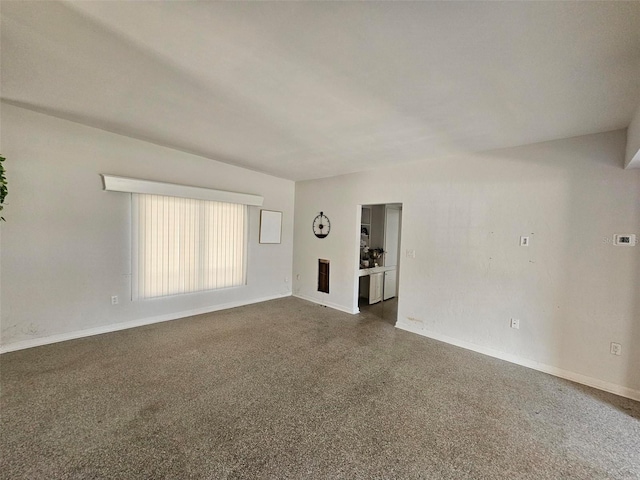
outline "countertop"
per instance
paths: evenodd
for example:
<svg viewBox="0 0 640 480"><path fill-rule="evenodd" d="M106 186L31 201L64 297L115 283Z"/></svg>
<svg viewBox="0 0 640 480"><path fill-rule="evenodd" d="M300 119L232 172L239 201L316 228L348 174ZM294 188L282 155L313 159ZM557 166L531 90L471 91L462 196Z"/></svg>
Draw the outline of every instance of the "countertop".
<svg viewBox="0 0 640 480"><path fill-rule="evenodd" d="M378 273L394 270L398 267L395 266L378 266L380 267L363 268L359 269L359 277L365 276L373 274Z"/></svg>

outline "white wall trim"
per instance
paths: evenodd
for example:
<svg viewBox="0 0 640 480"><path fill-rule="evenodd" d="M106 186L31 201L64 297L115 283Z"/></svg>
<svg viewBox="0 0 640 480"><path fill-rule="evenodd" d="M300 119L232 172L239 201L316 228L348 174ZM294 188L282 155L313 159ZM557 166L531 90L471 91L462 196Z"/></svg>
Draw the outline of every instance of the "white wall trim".
<svg viewBox="0 0 640 480"><path fill-rule="evenodd" d="M629 169L636 168L640 168L640 149L638 149L634 156L630 158L625 168Z"/></svg>
<svg viewBox="0 0 640 480"><path fill-rule="evenodd" d="M173 320L182 319L188 317L247 305L281 298L291 296L291 292L284 294L279 294L255 299L232 302L195 309L135 320L64 333L22 341L0 346L0 354L55 343L112 332Z"/></svg>
<svg viewBox="0 0 640 480"><path fill-rule="evenodd" d="M640 391L601 380L566 370L527 359L511 354L478 345L434 332L423 329L408 322L398 320L396 327L400 329L459 347L539 371L558 377L634 400L640 401Z"/></svg>
<svg viewBox="0 0 640 480"><path fill-rule="evenodd" d="M207 188L190 186L145 180L102 174L104 185L104 190L109 191L148 194L169 196L213 201L233 203L256 206L262 206L264 199L262 196L250 194L225 191Z"/></svg>
<svg viewBox="0 0 640 480"><path fill-rule="evenodd" d="M627 129L627 134L626 157L625 168L640 168L640 106L639 104Z"/></svg>
<svg viewBox="0 0 640 480"><path fill-rule="evenodd" d="M359 309L351 309L347 307L329 302L319 300L314 298L299 294L294 294L293 296L304 300L324 306L350 314L359 314Z"/></svg>

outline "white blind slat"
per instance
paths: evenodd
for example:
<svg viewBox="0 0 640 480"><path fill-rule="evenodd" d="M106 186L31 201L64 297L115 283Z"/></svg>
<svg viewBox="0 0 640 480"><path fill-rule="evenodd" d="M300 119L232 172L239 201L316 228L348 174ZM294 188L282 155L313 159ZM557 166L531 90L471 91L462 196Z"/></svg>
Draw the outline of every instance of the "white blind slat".
<svg viewBox="0 0 640 480"><path fill-rule="evenodd" d="M246 280L244 260L247 205L147 194L132 194L132 207L136 213L133 218L134 263L134 298L143 299L244 285Z"/></svg>

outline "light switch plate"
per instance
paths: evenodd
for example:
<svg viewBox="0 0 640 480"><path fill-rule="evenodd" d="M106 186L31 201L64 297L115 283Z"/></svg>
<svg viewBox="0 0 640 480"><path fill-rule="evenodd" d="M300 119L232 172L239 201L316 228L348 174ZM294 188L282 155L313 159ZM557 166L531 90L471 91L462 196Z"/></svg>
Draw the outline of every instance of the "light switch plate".
<svg viewBox="0 0 640 480"><path fill-rule="evenodd" d="M520 239L520 246L528 247L530 243L530 237L526 236L521 236Z"/></svg>

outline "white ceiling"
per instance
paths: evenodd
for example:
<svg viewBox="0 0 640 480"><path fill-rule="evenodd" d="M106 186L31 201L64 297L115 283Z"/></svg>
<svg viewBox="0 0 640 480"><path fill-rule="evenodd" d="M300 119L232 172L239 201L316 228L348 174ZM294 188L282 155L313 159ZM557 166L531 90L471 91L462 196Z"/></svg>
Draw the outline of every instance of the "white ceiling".
<svg viewBox="0 0 640 480"><path fill-rule="evenodd" d="M475 2L381 3L169 2L2 2L2 98L8 102L218 160L296 180L336 175L393 163L419 160L465 151L481 151L627 127L640 98L640 2Z"/></svg>

